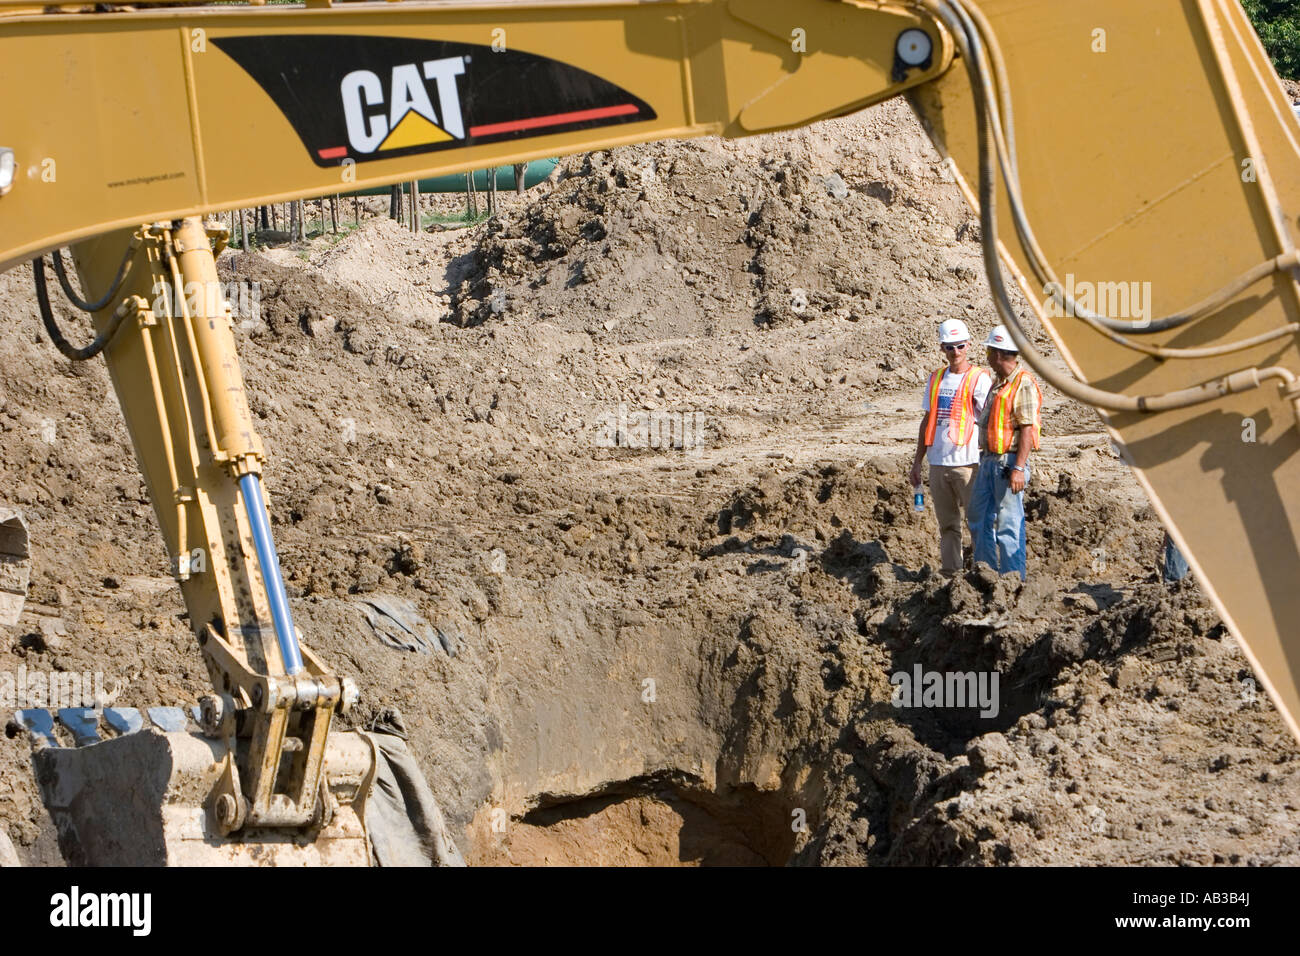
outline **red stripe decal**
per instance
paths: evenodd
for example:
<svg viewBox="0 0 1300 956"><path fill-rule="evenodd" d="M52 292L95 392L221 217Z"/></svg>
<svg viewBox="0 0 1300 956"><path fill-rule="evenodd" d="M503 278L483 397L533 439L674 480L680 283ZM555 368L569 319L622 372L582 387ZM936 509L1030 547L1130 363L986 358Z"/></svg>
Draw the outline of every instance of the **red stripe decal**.
<svg viewBox="0 0 1300 956"><path fill-rule="evenodd" d="M344 157L347 155L348 149L344 146L339 146L326 149L322 149L318 150L318 155L323 159L330 159Z"/></svg>
<svg viewBox="0 0 1300 956"><path fill-rule="evenodd" d="M563 125L590 120L600 119L637 113L639 109L635 104L628 104L538 117L469 128L470 136L476 137Z"/></svg>

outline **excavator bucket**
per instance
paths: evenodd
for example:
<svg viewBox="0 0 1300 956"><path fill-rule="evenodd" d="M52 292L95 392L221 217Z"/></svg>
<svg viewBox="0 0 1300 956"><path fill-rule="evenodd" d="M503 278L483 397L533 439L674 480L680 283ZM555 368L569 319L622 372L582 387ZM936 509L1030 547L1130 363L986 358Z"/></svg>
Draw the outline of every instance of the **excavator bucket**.
<svg viewBox="0 0 1300 956"><path fill-rule="evenodd" d="M369 865L371 858L363 820L365 800L376 770L375 746L366 734L332 733L326 752L327 793L322 794L315 824L300 830L251 827L223 837L210 798L232 765L226 741L205 737L194 723L197 716L176 707L158 707L144 713L129 708L25 710L15 716L31 737L36 780L55 826L61 853L71 865Z"/></svg>
<svg viewBox="0 0 1300 956"><path fill-rule="evenodd" d="M36 778L65 860L73 866L188 866L235 865L285 866L456 865L462 862L429 791L400 738L381 733L333 732L327 744L323 787L315 821L303 828L249 827L225 834L215 811L234 759L225 740L204 735L197 708L159 707L146 710L111 708L18 711L16 721L29 735ZM249 745L247 739L235 738L238 751Z"/></svg>

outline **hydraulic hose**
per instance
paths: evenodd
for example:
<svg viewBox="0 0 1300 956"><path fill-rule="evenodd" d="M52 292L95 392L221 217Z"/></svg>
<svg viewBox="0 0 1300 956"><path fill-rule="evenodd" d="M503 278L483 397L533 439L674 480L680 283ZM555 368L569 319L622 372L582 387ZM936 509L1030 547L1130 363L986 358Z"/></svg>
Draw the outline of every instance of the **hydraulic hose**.
<svg viewBox="0 0 1300 956"><path fill-rule="evenodd" d="M1181 312L1139 323L1121 321L1094 313L1068 296L1042 250L1025 211L1015 148L1014 119L1005 62L989 21L975 5L956 0L938 0L930 9L942 18L957 37L965 59L979 61L971 76L974 95L992 115L992 134L1010 203L1013 221L1024 252L1038 280L1067 315L1077 317L1118 344L1160 358L1204 358L1237 352L1292 333L1295 329L1287 327L1241 341L1197 349L1180 349L1141 345L1115 333L1154 334L1212 314L1255 283L1275 273L1289 269L1300 269L1300 251L1293 249L1257 265L1199 303Z"/></svg>
<svg viewBox="0 0 1300 956"><path fill-rule="evenodd" d="M984 260L995 305L1021 355L1043 380L1070 397L1102 409L1133 412L1154 412L1193 406L1259 387L1267 380L1278 379L1287 390L1289 398L1295 401L1296 377L1286 368L1247 369L1201 385L1156 395L1133 396L1101 390L1055 371L1032 345L1010 301L998 249L996 203L996 170L1001 157L1005 177L1010 152L998 150L995 131L997 107L979 40L978 33L960 0L940 0L936 10L956 38L972 84L976 113L979 159L979 199Z"/></svg>
<svg viewBox="0 0 1300 956"><path fill-rule="evenodd" d="M105 328L85 347L76 347L65 338L54 317L49 299L43 258L38 257L33 260L36 297L43 324L52 342L64 356L74 361L83 361L96 357L111 343L129 313L124 310L116 311Z"/></svg>
<svg viewBox="0 0 1300 956"><path fill-rule="evenodd" d="M56 249L52 254L56 276L65 295L76 307L86 312L95 312L106 307L119 291L127 273L133 252L135 248L135 243L129 243L109 289L101 298L93 302L82 300L72 288L66 272L61 252Z"/></svg>

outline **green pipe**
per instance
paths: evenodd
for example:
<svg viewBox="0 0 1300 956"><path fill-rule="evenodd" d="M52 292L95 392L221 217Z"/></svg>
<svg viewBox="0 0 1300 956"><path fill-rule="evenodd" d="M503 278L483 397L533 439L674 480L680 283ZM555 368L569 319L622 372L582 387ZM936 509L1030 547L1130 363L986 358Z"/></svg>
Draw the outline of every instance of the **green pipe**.
<svg viewBox="0 0 1300 956"><path fill-rule="evenodd" d="M458 193L466 191L466 176L462 173L419 180L420 193ZM558 165L559 159L546 159L529 162L525 177L525 188L530 188L544 181ZM515 188L513 166L500 166L497 171L497 187L499 191L509 191ZM486 191L488 187L487 169L474 171L476 190ZM389 195L391 186L382 186L344 195Z"/></svg>

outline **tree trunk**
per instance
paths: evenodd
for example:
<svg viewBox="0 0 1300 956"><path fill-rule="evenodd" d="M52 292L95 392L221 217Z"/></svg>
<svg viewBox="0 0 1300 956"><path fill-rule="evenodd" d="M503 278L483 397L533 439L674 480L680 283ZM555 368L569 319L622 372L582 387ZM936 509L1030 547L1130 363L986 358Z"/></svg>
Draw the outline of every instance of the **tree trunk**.
<svg viewBox="0 0 1300 956"><path fill-rule="evenodd" d="M478 215L477 199L475 187L474 172L470 170L467 174L467 219L475 219Z"/></svg>
<svg viewBox="0 0 1300 956"><path fill-rule="evenodd" d="M488 189L487 198L487 210L489 215L495 215L497 211L497 166L492 166L487 171L487 185Z"/></svg>
<svg viewBox="0 0 1300 956"><path fill-rule="evenodd" d="M246 253L250 252L250 243L248 223L246 219L246 211L250 218L255 218L255 211L248 211L240 209L238 213L239 222L242 239L241 244L242 251Z"/></svg>
<svg viewBox="0 0 1300 956"><path fill-rule="evenodd" d="M329 196L329 205L331 224L331 229L334 234L338 234L338 223L337 196Z"/></svg>
<svg viewBox="0 0 1300 956"><path fill-rule="evenodd" d="M411 228L413 233L420 232L421 225L419 180L413 180L410 185L411 199L411 213L412 217Z"/></svg>
<svg viewBox="0 0 1300 956"><path fill-rule="evenodd" d="M390 218L400 222L402 218L402 190L400 184L396 184L391 187L390 194Z"/></svg>
<svg viewBox="0 0 1300 956"><path fill-rule="evenodd" d="M526 190L526 180L528 167L528 163L518 163L513 166L515 181L516 195L523 195Z"/></svg>

